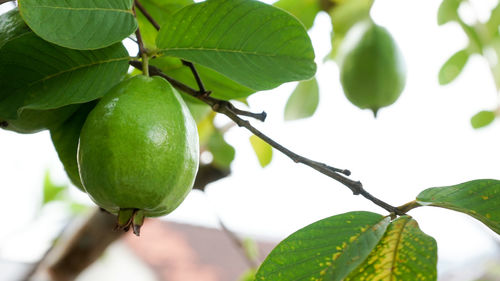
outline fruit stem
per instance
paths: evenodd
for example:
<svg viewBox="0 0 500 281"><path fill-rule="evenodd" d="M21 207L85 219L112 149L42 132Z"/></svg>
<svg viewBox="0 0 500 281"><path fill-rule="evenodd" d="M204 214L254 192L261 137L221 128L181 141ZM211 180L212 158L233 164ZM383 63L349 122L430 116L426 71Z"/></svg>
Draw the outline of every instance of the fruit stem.
<svg viewBox="0 0 500 281"><path fill-rule="evenodd" d="M117 223L115 227L115 230L124 230L125 232L129 229L133 219L135 211L135 209L120 209L118 213Z"/></svg>
<svg viewBox="0 0 500 281"><path fill-rule="evenodd" d="M143 68L142 70L144 75L146 76L150 76L149 73L149 58L148 54L144 52L145 53L142 53Z"/></svg>
<svg viewBox="0 0 500 281"><path fill-rule="evenodd" d="M138 210L136 209L134 214L133 216L132 223L133 231L136 236L140 236L140 230L143 224L145 218L144 211L142 210Z"/></svg>

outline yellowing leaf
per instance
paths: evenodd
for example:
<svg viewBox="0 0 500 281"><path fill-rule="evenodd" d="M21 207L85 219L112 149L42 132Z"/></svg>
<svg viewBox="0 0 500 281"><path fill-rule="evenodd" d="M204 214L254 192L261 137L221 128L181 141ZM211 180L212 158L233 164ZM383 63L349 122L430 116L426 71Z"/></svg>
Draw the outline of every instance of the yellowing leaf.
<svg viewBox="0 0 500 281"><path fill-rule="evenodd" d="M271 146L262 140L258 137L254 135L250 137L250 142L258 158L260 165L263 167L267 166L271 161L273 152Z"/></svg>

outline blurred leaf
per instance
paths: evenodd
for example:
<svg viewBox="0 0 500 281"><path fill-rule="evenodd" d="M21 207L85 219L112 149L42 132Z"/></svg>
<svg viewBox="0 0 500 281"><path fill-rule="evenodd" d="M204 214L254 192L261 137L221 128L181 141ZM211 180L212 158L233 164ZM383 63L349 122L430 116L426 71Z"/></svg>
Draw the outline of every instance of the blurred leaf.
<svg viewBox="0 0 500 281"><path fill-rule="evenodd" d="M453 21L458 20L459 16L458 15L458 9L462 1L463 0L443 0L440 5L438 11L438 25L442 25L451 21Z"/></svg>
<svg viewBox="0 0 500 281"><path fill-rule="evenodd" d="M492 11L489 19L486 23L486 26L489 32L490 36L494 36L499 34L500 18L500 2L498 2L498 3Z"/></svg>
<svg viewBox="0 0 500 281"><path fill-rule="evenodd" d="M472 117L470 122L473 128L476 129L484 127L490 124L495 120L496 116L494 112L490 111L481 111Z"/></svg>
<svg viewBox="0 0 500 281"><path fill-rule="evenodd" d="M256 271L255 269L250 269L243 273L241 277L239 277L238 281L255 281L255 277Z"/></svg>
<svg viewBox="0 0 500 281"><path fill-rule="evenodd" d="M227 100L232 99L244 98L256 92L255 91L238 83L233 81L225 76L209 68L196 64L197 70L207 90L213 91L211 95L216 98ZM182 82L195 89L199 89L197 83L190 69L183 65L180 59L171 57L162 57L151 60L151 64L161 69L166 74Z"/></svg>
<svg viewBox="0 0 500 281"><path fill-rule="evenodd" d="M378 214L367 212L350 212L320 220L303 228L292 234L276 246L268 256L259 269L255 280L289 281L294 280L319 280L338 281L342 280L368 257L382 237L390 221L390 217L384 217Z"/></svg>
<svg viewBox="0 0 500 281"><path fill-rule="evenodd" d="M235 155L235 149L230 145L226 142L221 132L217 130L215 130L210 138L208 144L208 148L213 156L213 164L221 168L225 169L229 169L231 164L234 159Z"/></svg>
<svg viewBox="0 0 500 281"><path fill-rule="evenodd" d="M375 248L361 265L357 268L344 280L349 281L388 280L413 280L417 281L433 280L437 280L437 245L435 240L421 231L417 222L408 216L403 216L390 223L384 235Z"/></svg>
<svg viewBox="0 0 500 281"><path fill-rule="evenodd" d="M306 29L310 29L313 25L315 17L319 13L321 9L320 4L320 0L299 0L301 1L293 0L280 0L274 3L273 5L289 12L300 20L304 25Z"/></svg>
<svg viewBox="0 0 500 281"><path fill-rule="evenodd" d="M441 68L439 72L439 84L444 85L450 83L461 73L469 58L469 52L465 49L457 52L447 60Z"/></svg>
<svg viewBox="0 0 500 281"><path fill-rule="evenodd" d="M289 98L286 105L285 110L284 116L285 120L293 120L305 118L312 116L315 112L318 106L319 102L319 89L317 81L314 77L313 79L305 81L301 81L296 88Z"/></svg>
<svg viewBox="0 0 500 281"><path fill-rule="evenodd" d="M32 30L39 36L47 41L67 48L78 49L100 49L122 41L137 29L137 23L132 10L133 0L101 0L97 1L91 0L68 1L64 0L19 0L19 7L22 16Z"/></svg>
<svg viewBox="0 0 500 281"><path fill-rule="evenodd" d="M257 260L259 256L259 251L257 242L253 239L249 238L246 238L242 241L246 256L252 260Z"/></svg>
<svg viewBox="0 0 500 281"><path fill-rule="evenodd" d="M423 206L433 206L440 207L464 213L476 218L498 234L500 234L500 214L499 210L500 202L500 181L489 179L483 179L481 180L475 180L451 186L430 188L420 193L417 197L417 202Z"/></svg>
<svg viewBox="0 0 500 281"><path fill-rule="evenodd" d="M47 171L45 174L43 188L43 201L42 205L44 205L50 202L55 201L61 198L61 197L67 188L67 186L63 185L57 185L51 180L50 173Z"/></svg>
<svg viewBox="0 0 500 281"><path fill-rule="evenodd" d="M81 190L85 192L81 183L78 170L77 157L78 142L79 140L81 128L82 128L88 114L95 106L96 102L91 102L81 106L79 110L77 111L60 126L51 130L51 137L55 148L69 178L73 184Z"/></svg>
<svg viewBox="0 0 500 281"><path fill-rule="evenodd" d="M90 208L86 205L74 202L70 202L69 204L69 208L72 214L77 215L84 213Z"/></svg>
<svg viewBox="0 0 500 281"><path fill-rule="evenodd" d="M272 89L286 82L310 79L316 72L315 56L311 41L303 25L294 17L282 10L258 1L234 0L216 0L202 2L187 6L175 13L172 18L161 28L156 41L160 53L184 59L210 68L247 87L257 90ZM232 93L224 93L233 98Z"/></svg>
<svg viewBox="0 0 500 281"><path fill-rule="evenodd" d="M250 142L258 158L261 167L265 167L266 166L271 162L273 153L272 147L268 144L253 134L250 138Z"/></svg>
<svg viewBox="0 0 500 281"><path fill-rule="evenodd" d="M333 28L332 37L332 50L329 58L335 59L338 49L349 29L357 23L366 19L370 17L370 11L373 4L373 0L350 0L348 1L344 1L334 6L330 11L330 15L332 23Z"/></svg>
<svg viewBox="0 0 500 281"><path fill-rule="evenodd" d="M174 13L182 8L186 6L194 3L193 0L141 0L139 1L146 10L156 22L161 26L168 22L171 18ZM147 48L154 49L157 47L155 42L158 32L155 28L142 13L139 9L136 8L137 19L141 33L142 38L144 43Z"/></svg>

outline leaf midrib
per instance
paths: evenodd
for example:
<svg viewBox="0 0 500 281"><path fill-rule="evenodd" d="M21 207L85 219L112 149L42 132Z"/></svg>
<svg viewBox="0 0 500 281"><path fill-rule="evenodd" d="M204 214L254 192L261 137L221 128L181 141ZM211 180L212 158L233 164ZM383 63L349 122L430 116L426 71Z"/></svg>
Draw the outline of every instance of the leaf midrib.
<svg viewBox="0 0 500 281"><path fill-rule="evenodd" d="M31 5L32 8L42 8L60 10L65 10L84 11L105 11L123 13L133 14L133 10L127 10L108 8L79 8L69 7L51 6L35 5Z"/></svg>
<svg viewBox="0 0 500 281"><path fill-rule="evenodd" d="M263 53L255 52L240 50L220 49L214 48L168 48L166 49L161 49L157 51L159 52L163 52L167 53L170 51L202 51L220 53L238 53L244 55L260 56L267 57L279 57L297 59L305 60L309 60L309 58L305 57L296 57L288 55L274 54Z"/></svg>

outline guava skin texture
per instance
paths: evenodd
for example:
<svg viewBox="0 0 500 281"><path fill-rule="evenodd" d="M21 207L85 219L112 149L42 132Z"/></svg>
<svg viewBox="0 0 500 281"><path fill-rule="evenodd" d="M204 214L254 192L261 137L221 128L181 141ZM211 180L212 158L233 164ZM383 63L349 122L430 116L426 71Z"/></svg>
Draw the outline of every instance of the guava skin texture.
<svg viewBox="0 0 500 281"><path fill-rule="evenodd" d="M91 112L87 118L81 132L78 150L78 167L84 189L95 203L109 212L119 215L119 219L126 221L118 225L127 230L134 216L153 217L168 214L178 207L192 188L199 164L199 144L196 124L183 100L173 87L163 78L138 75L122 82L109 91Z"/></svg>
<svg viewBox="0 0 500 281"><path fill-rule="evenodd" d="M396 43L388 31L384 28L370 21L367 21L356 24L348 33L339 52L340 60L340 73L341 83L345 94L349 101L361 109L371 109L375 115L380 108L393 104L399 97L404 88L406 80L406 69L403 57Z"/></svg>

